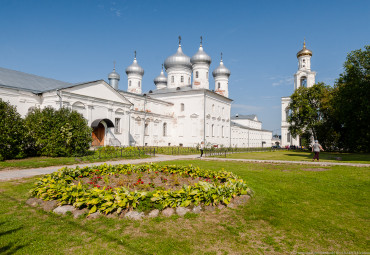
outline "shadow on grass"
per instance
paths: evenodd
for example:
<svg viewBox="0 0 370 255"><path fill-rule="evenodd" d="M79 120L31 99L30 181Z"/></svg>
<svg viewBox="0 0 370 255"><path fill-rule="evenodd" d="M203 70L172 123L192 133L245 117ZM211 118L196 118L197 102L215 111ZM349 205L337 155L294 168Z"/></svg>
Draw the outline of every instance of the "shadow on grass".
<svg viewBox="0 0 370 255"><path fill-rule="evenodd" d="M138 254L144 254L142 255L150 254L141 249L139 249L131 245L126 241L113 236L107 234L102 230L91 229L87 227L81 222L77 222L72 220L67 217L58 215L40 210L37 212L39 212L61 222L66 223L71 226L81 231L85 231L97 236L99 238L103 238L108 241L117 243L120 246L124 246L129 250L134 252ZM17 246L11 243L0 248L0 254L6 251L8 251L4 254L12 254L19 250L27 245L19 245ZM31 209L38 209L27 204L23 201L0 192L0 196L18 203L22 201L22 205L27 207ZM14 232L19 231L22 227L12 230L6 231L0 234L10 234ZM57 223L53 224L57 226L61 225ZM5 223L0 223L0 225L3 224Z"/></svg>
<svg viewBox="0 0 370 255"><path fill-rule="evenodd" d="M18 245L12 242L10 242L10 243L4 246L0 247L0 254L7 255L14 254L21 249L27 246L29 244L25 245Z"/></svg>

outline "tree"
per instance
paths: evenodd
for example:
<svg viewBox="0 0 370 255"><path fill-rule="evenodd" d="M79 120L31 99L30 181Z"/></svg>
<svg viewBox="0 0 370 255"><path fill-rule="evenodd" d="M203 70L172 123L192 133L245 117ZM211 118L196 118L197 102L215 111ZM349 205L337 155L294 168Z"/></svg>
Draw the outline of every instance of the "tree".
<svg viewBox="0 0 370 255"><path fill-rule="evenodd" d="M10 159L17 158L21 158L25 156L24 149L26 146L25 141L28 139L25 139L26 135L24 127L24 122L20 115L17 111L15 107L4 101L0 98L0 160Z"/></svg>
<svg viewBox="0 0 370 255"><path fill-rule="evenodd" d="M290 113L289 114L288 121L290 124L289 131L293 137L299 135L307 138L313 136L315 139L319 139L324 146L327 143L326 134L329 130L325 130L325 124L330 111L330 105L329 105L332 88L323 83L319 83L309 88L303 87L298 88L291 96L291 101L288 107Z"/></svg>
<svg viewBox="0 0 370 255"><path fill-rule="evenodd" d="M91 130L83 116L75 111L72 111L66 108L61 108L60 110L56 110L50 106L42 110L40 109L35 109L26 116L25 123L30 135L34 141L34 146L39 155L50 156L77 156L86 154L86 153L90 147L92 139L91 134Z"/></svg>
<svg viewBox="0 0 370 255"><path fill-rule="evenodd" d="M350 52L347 56L346 62L344 64L344 71L336 82L331 102L333 109L334 118L336 119L335 128L340 135L338 144L340 147L350 151L357 151L370 152L370 46L366 45L364 50L361 49Z"/></svg>

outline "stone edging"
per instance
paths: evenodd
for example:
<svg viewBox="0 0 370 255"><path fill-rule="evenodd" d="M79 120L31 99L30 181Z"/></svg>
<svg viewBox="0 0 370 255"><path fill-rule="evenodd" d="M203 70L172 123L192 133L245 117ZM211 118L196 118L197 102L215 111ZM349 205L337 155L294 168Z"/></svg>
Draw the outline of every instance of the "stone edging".
<svg viewBox="0 0 370 255"><path fill-rule="evenodd" d="M214 211L217 207L220 211L225 208L237 208L237 206L247 203L250 198L250 195L243 195L233 198L227 206L220 204L216 206L207 205L202 205L191 207L180 207L172 208L168 207L161 211L157 209L152 210L147 214L134 210L123 211L119 214L116 213L105 215L98 212L93 213L87 216L88 219L92 219L97 218L101 216L112 218L126 218L135 220L139 220L143 218L153 218L157 217L161 215L165 217L169 217L173 215L177 215L183 217L187 212L198 214L204 211ZM83 216L87 214L89 210L86 208L82 209L78 209L70 205L58 205L58 201L54 200L48 201L44 201L40 199L36 198L29 198L25 203L31 206L42 208L44 211L49 212L53 211L54 213L64 215L68 212L72 214L74 218L78 218Z"/></svg>

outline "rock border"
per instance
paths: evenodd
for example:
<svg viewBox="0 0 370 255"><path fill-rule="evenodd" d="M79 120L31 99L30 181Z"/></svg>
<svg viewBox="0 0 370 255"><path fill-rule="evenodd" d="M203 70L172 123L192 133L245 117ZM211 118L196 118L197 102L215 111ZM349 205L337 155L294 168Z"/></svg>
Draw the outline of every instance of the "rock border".
<svg viewBox="0 0 370 255"><path fill-rule="evenodd" d="M125 218L135 220L140 220L144 218L153 218L161 216L167 217L171 217L173 215L177 215L181 217L184 217L186 213L190 213L199 214L206 211L210 211L211 212L216 210L216 208L220 210L227 208L235 209L240 205L246 204L251 197L248 195L241 195L233 198L227 206L220 204L214 206L210 205L201 205L190 207L178 207L174 208L168 207L160 211L157 209L155 209L146 214L135 210L130 210L122 211L119 215L115 212L107 215L96 212L88 215L88 208L81 209L77 209L71 205L57 205L60 203L56 200L46 201L36 198L29 198L25 203L33 207L41 207L44 211L51 212L51 211L57 214L62 215L72 214L74 218L80 218L95 219L100 217L117 218Z"/></svg>

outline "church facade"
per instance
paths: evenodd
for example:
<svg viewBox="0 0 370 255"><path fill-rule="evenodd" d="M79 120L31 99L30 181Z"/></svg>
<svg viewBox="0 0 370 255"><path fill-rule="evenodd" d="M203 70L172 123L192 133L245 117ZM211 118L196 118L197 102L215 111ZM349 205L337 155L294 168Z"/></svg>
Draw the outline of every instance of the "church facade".
<svg viewBox="0 0 370 255"><path fill-rule="evenodd" d="M119 90L120 75L114 69L108 76L108 82L101 80L73 84L8 69L0 68L0 98L16 106L19 113L24 117L35 107L52 107L58 109L62 107L67 107L81 113L92 128L93 146L103 146L107 145L124 146L196 146L203 141L207 146L244 147L267 147L272 145L272 131L262 130L262 124L255 115L237 116L231 117L231 102L228 91L230 71L224 64L221 53L220 65L212 72L215 83L210 90L209 75L209 69L211 62L211 57L206 54L201 43L199 49L191 58L183 53L180 38L177 51L166 59L159 75L154 79L155 89L142 93L142 85L144 72L136 57L136 53L132 64L126 68L127 80L127 90Z"/></svg>
<svg viewBox="0 0 370 255"><path fill-rule="evenodd" d="M300 87L307 87L307 88L311 87L315 84L315 80L316 72L311 71L311 63L312 51L306 48L306 44L304 42L302 51L301 49L297 54L298 64L298 71L294 75L294 90L296 90ZM281 102L281 145L283 147L292 145L295 146L299 146L301 145L299 136L295 137L292 137L289 131L289 122L288 124L289 109L288 107L291 100L290 97L282 97Z"/></svg>

